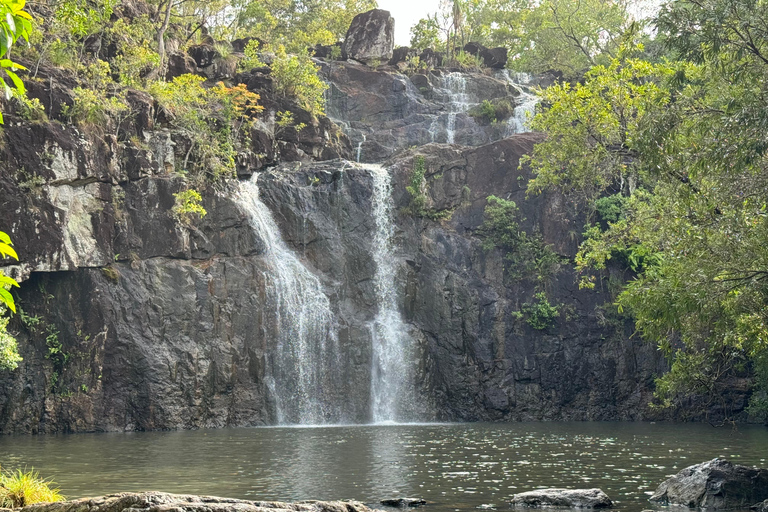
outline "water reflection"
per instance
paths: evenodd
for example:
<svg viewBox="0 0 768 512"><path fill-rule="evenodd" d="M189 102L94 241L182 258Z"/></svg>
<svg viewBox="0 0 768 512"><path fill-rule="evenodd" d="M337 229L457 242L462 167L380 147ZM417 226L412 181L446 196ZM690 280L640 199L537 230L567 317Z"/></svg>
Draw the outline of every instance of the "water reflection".
<svg viewBox="0 0 768 512"><path fill-rule="evenodd" d="M520 423L512 424L407 425L305 428L277 428L0 438L0 462L5 468L31 466L56 480L68 496L76 497L121 491L158 490L259 499L293 500L314 499L355 499L374 504L384 498L408 496L428 499L432 512L494 508L505 509L512 493L543 487L601 487L623 511L638 512L648 507L647 496L664 478L689 465L723 455L738 463L768 467L768 428L744 425L737 430L717 429L704 425L667 425L612 423Z"/></svg>

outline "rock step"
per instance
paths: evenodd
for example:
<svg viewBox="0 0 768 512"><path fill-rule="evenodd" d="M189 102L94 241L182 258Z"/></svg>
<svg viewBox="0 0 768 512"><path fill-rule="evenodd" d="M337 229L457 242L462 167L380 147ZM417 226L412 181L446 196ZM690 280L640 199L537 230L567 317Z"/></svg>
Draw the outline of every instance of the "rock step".
<svg viewBox="0 0 768 512"><path fill-rule="evenodd" d="M365 512L372 511L362 503L351 501L305 501L293 503L251 501L217 497L174 494L159 492L145 492L143 493L123 493L91 498L85 498L62 502L34 504L15 510L23 512L201 512Z"/></svg>

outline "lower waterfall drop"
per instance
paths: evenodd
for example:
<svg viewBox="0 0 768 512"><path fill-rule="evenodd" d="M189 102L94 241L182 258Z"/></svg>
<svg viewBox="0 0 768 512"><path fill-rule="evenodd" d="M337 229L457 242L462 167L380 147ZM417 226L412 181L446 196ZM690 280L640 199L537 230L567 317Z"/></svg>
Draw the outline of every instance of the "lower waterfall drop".
<svg viewBox="0 0 768 512"><path fill-rule="evenodd" d="M236 197L240 205L248 214L251 226L265 245L264 259L269 269L265 274L267 303L265 310L275 316L267 324L274 327L274 351L270 351L267 363L267 384L275 399L278 424L328 424L342 421L341 404L334 397L341 394L343 383L339 382L341 374L338 353L338 338L334 315L319 279L307 269L283 240L278 227L269 209L260 199L256 174L249 181L240 183L240 190Z"/></svg>
<svg viewBox="0 0 768 512"><path fill-rule="evenodd" d="M381 166L368 164L364 167L370 170L373 180L372 213L374 217L376 229L373 242L373 258L376 264L375 281L376 296L379 308L376 316L370 326L372 338L371 397L371 414L374 423L414 421L413 413L416 409L415 376L417 357L415 344L398 309L398 293L396 285L397 268L392 238L394 234L392 189L389 171Z"/></svg>

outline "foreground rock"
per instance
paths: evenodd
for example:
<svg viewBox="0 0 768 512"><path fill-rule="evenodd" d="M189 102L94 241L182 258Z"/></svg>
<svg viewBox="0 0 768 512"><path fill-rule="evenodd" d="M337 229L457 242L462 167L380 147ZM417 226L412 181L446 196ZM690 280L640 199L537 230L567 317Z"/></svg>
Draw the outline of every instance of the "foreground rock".
<svg viewBox="0 0 768 512"><path fill-rule="evenodd" d="M367 64L377 60L381 63L385 63L393 57L394 41L394 20L388 11L375 9L355 16L346 35L342 48L343 54L350 58Z"/></svg>
<svg viewBox="0 0 768 512"><path fill-rule="evenodd" d="M542 489L516 494L512 497L512 507L551 507L574 508L589 508L596 509L612 507L612 503L608 496L601 490L596 488L590 489L563 489L552 488L548 489Z"/></svg>
<svg viewBox="0 0 768 512"><path fill-rule="evenodd" d="M120 512L124 511L137 512L269 512L289 511L294 512L371 512L369 508L358 502L336 501L326 502L320 501L291 503L250 501L208 496L183 495L155 492L124 493L93 498L85 498L66 502L35 504L17 510L28 512Z"/></svg>
<svg viewBox="0 0 768 512"><path fill-rule="evenodd" d="M768 499L768 470L732 464L727 460L716 458L710 461L685 468L676 475L663 482L649 500L666 505L678 505L716 509L748 508L758 502Z"/></svg>
<svg viewBox="0 0 768 512"><path fill-rule="evenodd" d="M383 505L393 507L399 507L403 508L410 507L418 507L427 504L426 500L419 498L397 498L393 499L386 499L379 501Z"/></svg>
<svg viewBox="0 0 768 512"><path fill-rule="evenodd" d="M754 505L750 508L757 511L758 512L768 512L768 499L767 499L762 502Z"/></svg>

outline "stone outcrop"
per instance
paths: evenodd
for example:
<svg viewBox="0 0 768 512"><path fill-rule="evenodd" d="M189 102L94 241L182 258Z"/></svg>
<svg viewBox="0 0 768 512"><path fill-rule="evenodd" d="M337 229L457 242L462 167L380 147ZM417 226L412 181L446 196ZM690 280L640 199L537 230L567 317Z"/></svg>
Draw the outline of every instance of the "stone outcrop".
<svg viewBox="0 0 768 512"><path fill-rule="evenodd" d="M520 93L501 72L493 76L471 73L459 74L440 70L410 76L378 70L351 62L327 62L322 64L322 77L331 85L327 95L326 114L343 127L352 140L352 147L360 145L360 157L362 162L379 162L407 148L436 142L441 143L451 142L462 145L477 146L489 143L512 134L505 118L482 127L469 113L470 108L481 104L484 100L493 101L503 100L514 106Z"/></svg>
<svg viewBox="0 0 768 512"><path fill-rule="evenodd" d="M251 501L217 497L173 494L157 492L146 492L144 493L125 493L61 502L30 505L16 510L26 512L228 512L368 512L372 511L362 503L351 501L312 501L294 503Z"/></svg>
<svg viewBox="0 0 768 512"><path fill-rule="evenodd" d="M550 488L514 494L511 504L514 507L538 508L540 507L573 508L606 509L612 507L612 502L606 494L601 490L596 488L590 489L566 489Z"/></svg>
<svg viewBox="0 0 768 512"><path fill-rule="evenodd" d="M356 15L347 32L342 48L343 55L347 58L368 64L374 61L385 63L392 58L394 45L394 20L388 11L376 9Z"/></svg>
<svg viewBox="0 0 768 512"><path fill-rule="evenodd" d="M661 484L650 498L651 501L667 505L679 505L695 508L718 510L748 508L758 502L768 499L768 470L734 464L724 459L717 458L710 461L688 467Z"/></svg>
<svg viewBox="0 0 768 512"><path fill-rule="evenodd" d="M502 69L506 67L508 50L504 47L488 48L481 44L476 42L470 42L463 47L464 51L472 55L479 56L483 61L483 65L488 68L497 69Z"/></svg>

